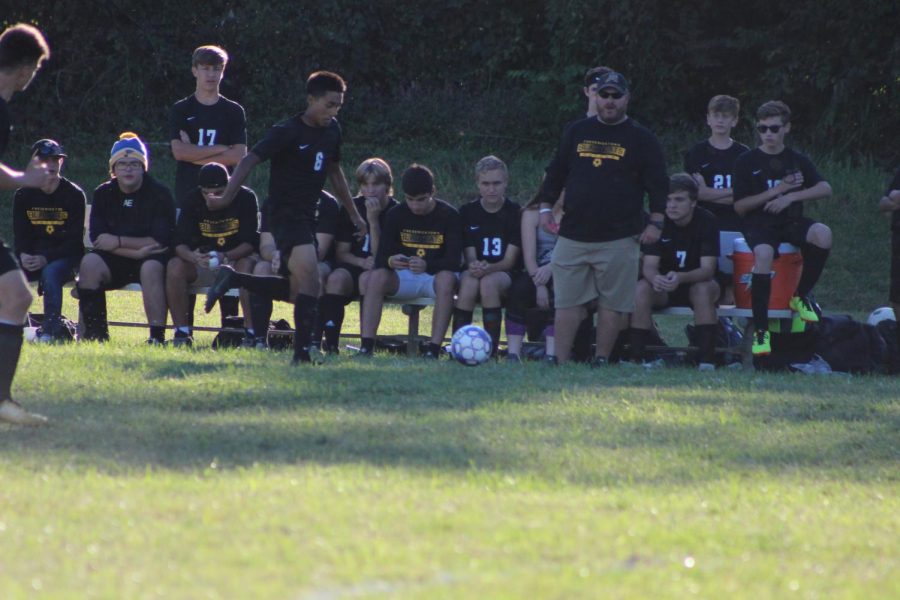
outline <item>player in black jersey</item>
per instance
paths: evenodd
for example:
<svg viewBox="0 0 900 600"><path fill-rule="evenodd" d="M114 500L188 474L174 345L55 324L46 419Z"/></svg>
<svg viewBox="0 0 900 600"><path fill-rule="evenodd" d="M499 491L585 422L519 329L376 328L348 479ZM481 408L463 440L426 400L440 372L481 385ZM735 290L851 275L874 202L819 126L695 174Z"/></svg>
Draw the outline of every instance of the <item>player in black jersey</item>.
<svg viewBox="0 0 900 600"><path fill-rule="evenodd" d="M176 171L175 196L177 209L182 209L188 197L197 187L197 176L202 165L213 162L232 168L247 154L246 116L242 106L220 94L220 86L228 60L225 50L217 46L201 46L193 51L191 71L197 83L193 94L175 103L170 110L170 127L171 151L177 162Z"/></svg>
<svg viewBox="0 0 900 600"><path fill-rule="evenodd" d="M890 279L890 293L889 300L896 316L900 318L900 169L898 169L884 196L879 201L879 210L891 218L891 256ZM890 369L895 373L900 373L900 364L893 364ZM900 327L897 327L897 347L900 348Z"/></svg>
<svg viewBox="0 0 900 600"><path fill-rule="evenodd" d="M824 180L808 157L784 146L784 138L791 128L791 111L784 102L768 101L757 110L757 128L762 142L759 147L741 155L735 164L734 193L736 212L744 217L744 237L754 253L754 265L751 278L751 294L754 325L756 329L752 350L755 355L769 354L771 349L767 315L771 283L770 271L779 243L788 242L801 248L803 259L802 275L789 307L804 321L817 322L818 316L808 297L824 268L832 243L832 232L827 226L803 216L803 202L826 198L831 195L831 186Z"/></svg>
<svg viewBox="0 0 900 600"><path fill-rule="evenodd" d="M632 316L630 342L633 360L643 361L646 342L652 326L651 314L654 308L666 306L692 306L694 318L699 341L699 366L701 370L714 370L714 357L717 322L716 302L721 291L714 277L719 253L719 232L715 217L709 212L697 206L699 190L696 180L685 172L670 176L670 184L663 229L658 241L645 247L642 265L642 279L638 282L635 297L635 310Z"/></svg>
<svg viewBox="0 0 900 600"><path fill-rule="evenodd" d="M25 319L32 300L24 275L10 250L0 238L0 357L0 421L24 425L39 425L47 422L45 417L27 412L22 406L12 399L11 388L21 351ZM47 43L40 31L31 25L17 24L6 29L0 36L0 157L4 153L9 142L10 122L7 103L15 93L26 89L42 64L50 55ZM36 156L23 173L0 163L0 190L14 190L18 188L40 188L47 184L52 176Z"/></svg>
<svg viewBox="0 0 900 600"><path fill-rule="evenodd" d="M479 197L461 207L460 212L463 228L465 269L462 273L453 316L453 331L471 323L475 304L480 301L482 306L484 328L492 340L492 353L496 353L499 342L502 323L502 301L511 285L514 273L519 268L521 253L520 206L505 196L508 183L508 170L506 164L496 156L487 156L478 161L475 168Z"/></svg>
<svg viewBox="0 0 900 600"><path fill-rule="evenodd" d="M325 293L325 282L334 269L336 261L336 239L340 209L340 205L332 195L323 191L320 196L318 208L316 215L316 236L318 260L319 293L317 307L317 318L311 336L310 352L315 353L321 353L322 340L325 323L322 319L321 314Z"/></svg>
<svg viewBox="0 0 900 600"><path fill-rule="evenodd" d="M83 239L86 198L81 188L62 176L61 172L66 155L62 147L55 140L41 139L32 146L32 155L46 164L51 180L40 189L20 188L14 196L13 217L15 252L28 280L39 282L39 291L43 296L44 316L38 341L51 342L63 339L63 327L61 316L64 283L74 280L75 271L83 255L84 243Z"/></svg>
<svg viewBox="0 0 900 600"><path fill-rule="evenodd" d="M541 225L546 228L551 222L551 207L565 188L564 214L553 256L556 349L559 362L564 364L570 356L575 332L589 304L596 300L600 305L594 364L599 366L607 363L625 315L634 311L634 283L638 278L639 242L652 243L658 239L663 223L663 213L668 185L663 152L658 140L650 131L634 122L626 114L630 96L628 83L622 74L611 72L601 76L598 82L597 117L578 121L567 128L541 187ZM645 193L650 196L650 224L644 225L643 200Z"/></svg>
<svg viewBox="0 0 900 600"><path fill-rule="evenodd" d="M439 358L441 344L450 322L462 254L462 238L461 221L458 211L446 202L436 199L433 174L426 166L414 164L405 170L401 179L405 202L391 209L386 218L375 260L375 268L368 280L364 293L360 356L368 356L372 354L385 298L406 299L429 297L435 300L430 340L425 358Z"/></svg>
<svg viewBox="0 0 900 600"><path fill-rule="evenodd" d="M392 197L392 171L387 162L380 158L370 158L363 161L356 170L355 177L359 193L354 199L357 209L367 222L368 234L361 240L354 235L355 229L346 211L341 209L338 220L336 255L336 266L325 283L325 293L320 301L319 316L324 328L323 350L330 353L337 353L340 334L345 314L345 306L365 288L369 276L374 266L374 255L377 251L381 234L388 211L399 203Z"/></svg>
<svg viewBox="0 0 900 600"><path fill-rule="evenodd" d="M175 196L177 212L183 208L190 193L196 189L198 172L202 165L213 162L225 165L231 171L247 153L247 137L245 112L242 106L220 94L220 87L229 58L225 50L218 46L206 45L195 49L192 55L191 70L196 81L194 93L174 104L170 111L170 143L172 153L176 160ZM224 297L220 305L223 327L225 317L238 315L237 298ZM191 296L190 307L192 311L195 297Z"/></svg>
<svg viewBox="0 0 900 600"><path fill-rule="evenodd" d="M278 250L290 273L291 296L295 297L294 310L295 319L294 364L311 361L309 350L312 329L315 323L319 290L318 259L314 242L316 209L319 195L327 178L338 199L351 216L361 235L365 235L365 223L355 207L340 163L341 129L335 117L342 106L346 85L341 76L325 71L312 73L307 82L307 107L305 111L272 127L266 135L241 161L220 200L223 205L232 201L237 190L253 169L262 161L272 159L269 186L270 220ZM214 303L222 287L227 289L228 281L213 287L206 306L211 307L210 300Z"/></svg>
<svg viewBox="0 0 900 600"><path fill-rule="evenodd" d="M175 330L173 344L188 346L193 345L188 286L195 283L206 286L211 284L219 265L232 265L237 272L250 273L258 259L254 253L258 242L258 205L255 192L243 186L233 202L223 209L209 210L205 198L221 194L228 182L228 172L224 165L208 163L199 170L197 187L187 198L178 219L174 238L175 254L168 262L166 270L166 295ZM243 308L245 327L251 327L248 294L242 291L240 300Z"/></svg>
<svg viewBox="0 0 900 600"><path fill-rule="evenodd" d="M82 259L79 271L78 293L84 324L83 340L109 340L105 291L136 282L141 284L145 311L150 327L149 344L159 345L164 343L167 312L165 281L165 266L171 256L170 250L175 223L175 207L171 191L146 173L149 165L146 146L134 133L126 132L112 146L109 164L111 179L97 187L94 192L88 232L94 249Z"/></svg>
<svg viewBox="0 0 900 600"><path fill-rule="evenodd" d="M692 147L684 156L684 170L695 178L699 186L699 206L709 211L717 218L722 231L741 231L742 222L734 209L733 184L734 165L738 156L750 149L746 146L730 138L732 130L738 123L740 104L736 98L725 95L717 95L710 100L708 106L707 121L711 134L708 139Z"/></svg>

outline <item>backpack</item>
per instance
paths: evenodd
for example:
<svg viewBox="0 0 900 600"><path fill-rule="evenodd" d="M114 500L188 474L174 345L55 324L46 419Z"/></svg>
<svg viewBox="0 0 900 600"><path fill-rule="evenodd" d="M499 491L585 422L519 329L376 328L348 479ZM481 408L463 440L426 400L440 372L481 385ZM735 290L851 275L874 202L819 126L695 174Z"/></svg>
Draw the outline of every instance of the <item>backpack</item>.
<svg viewBox="0 0 900 600"><path fill-rule="evenodd" d="M818 333L815 352L828 362L833 370L852 373L872 373L882 370L888 356L887 346L882 336L874 326L856 321L847 315L821 317L816 329Z"/></svg>
<svg viewBox="0 0 900 600"><path fill-rule="evenodd" d="M75 341L77 332L77 325L63 315L61 315L62 326L59 337L63 341ZM42 325L46 315L39 313L32 313L28 312L28 327L38 327L37 335L40 336L42 332Z"/></svg>

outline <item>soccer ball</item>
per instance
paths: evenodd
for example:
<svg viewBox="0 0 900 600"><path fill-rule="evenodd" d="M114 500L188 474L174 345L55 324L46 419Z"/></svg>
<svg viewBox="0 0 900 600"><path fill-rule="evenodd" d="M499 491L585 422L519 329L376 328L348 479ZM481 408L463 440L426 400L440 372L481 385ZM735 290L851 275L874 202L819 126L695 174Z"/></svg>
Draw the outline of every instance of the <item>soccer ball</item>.
<svg viewBox="0 0 900 600"><path fill-rule="evenodd" d="M457 330L453 335L451 341L451 353L456 360L465 366L477 366L487 361L491 357L492 342L488 333L482 328L472 325L466 325Z"/></svg>
<svg viewBox="0 0 900 600"><path fill-rule="evenodd" d="M880 322L886 320L896 320L894 310L890 307L880 307L871 312L867 319L867 324L875 326Z"/></svg>

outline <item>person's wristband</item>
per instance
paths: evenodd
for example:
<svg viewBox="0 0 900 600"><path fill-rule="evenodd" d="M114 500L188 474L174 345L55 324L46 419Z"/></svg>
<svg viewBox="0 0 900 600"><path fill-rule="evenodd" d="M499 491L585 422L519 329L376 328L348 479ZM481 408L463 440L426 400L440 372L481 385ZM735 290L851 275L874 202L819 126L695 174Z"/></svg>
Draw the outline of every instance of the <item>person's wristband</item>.
<svg viewBox="0 0 900 600"><path fill-rule="evenodd" d="M551 213L552 212L552 208L540 208L539 210L539 214Z"/></svg>

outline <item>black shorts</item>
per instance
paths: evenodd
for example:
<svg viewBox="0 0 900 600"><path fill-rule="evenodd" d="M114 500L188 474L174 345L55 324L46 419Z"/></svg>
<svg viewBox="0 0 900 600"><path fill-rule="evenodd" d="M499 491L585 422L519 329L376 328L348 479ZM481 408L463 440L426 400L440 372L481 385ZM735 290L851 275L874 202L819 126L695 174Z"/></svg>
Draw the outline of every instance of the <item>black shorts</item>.
<svg viewBox="0 0 900 600"><path fill-rule="evenodd" d="M332 272L336 271L338 269L342 269L348 272L351 277L353 284L353 291L352 295L355 297L359 295L359 281L361 274L366 271L360 266L344 263L338 263L334 268Z"/></svg>
<svg viewBox="0 0 900 600"><path fill-rule="evenodd" d="M672 292L667 293L666 303L661 307L692 307L690 299L690 288L692 284L681 284Z"/></svg>
<svg viewBox="0 0 900 600"><path fill-rule="evenodd" d="M0 275L6 274L6 273L20 269L20 267L11 248L8 247L0 240Z"/></svg>
<svg viewBox="0 0 900 600"><path fill-rule="evenodd" d="M746 243L753 249L759 245L765 244L773 247L775 251L775 257L779 257L778 246L782 243L788 243L801 248L807 244L806 238L809 230L817 221L804 217L800 217L774 225L754 223L747 223L744 231Z"/></svg>
<svg viewBox="0 0 900 600"><path fill-rule="evenodd" d="M891 245L891 260L890 283L890 291L889 302L900 304L900 232L892 232Z"/></svg>
<svg viewBox="0 0 900 600"><path fill-rule="evenodd" d="M296 218L283 221L277 224L273 224L272 230L272 234L275 240L276 246L285 260L290 257L291 252L294 247L312 244L317 246L315 234L315 222L302 218Z"/></svg>
<svg viewBox="0 0 900 600"><path fill-rule="evenodd" d="M118 289L132 283L140 283L140 272L142 265L146 262L159 262L164 269L172 254L168 252L152 255L144 259L132 259L123 257L103 251L95 250L91 252L101 258L111 272L111 281L103 287L107 290Z"/></svg>

